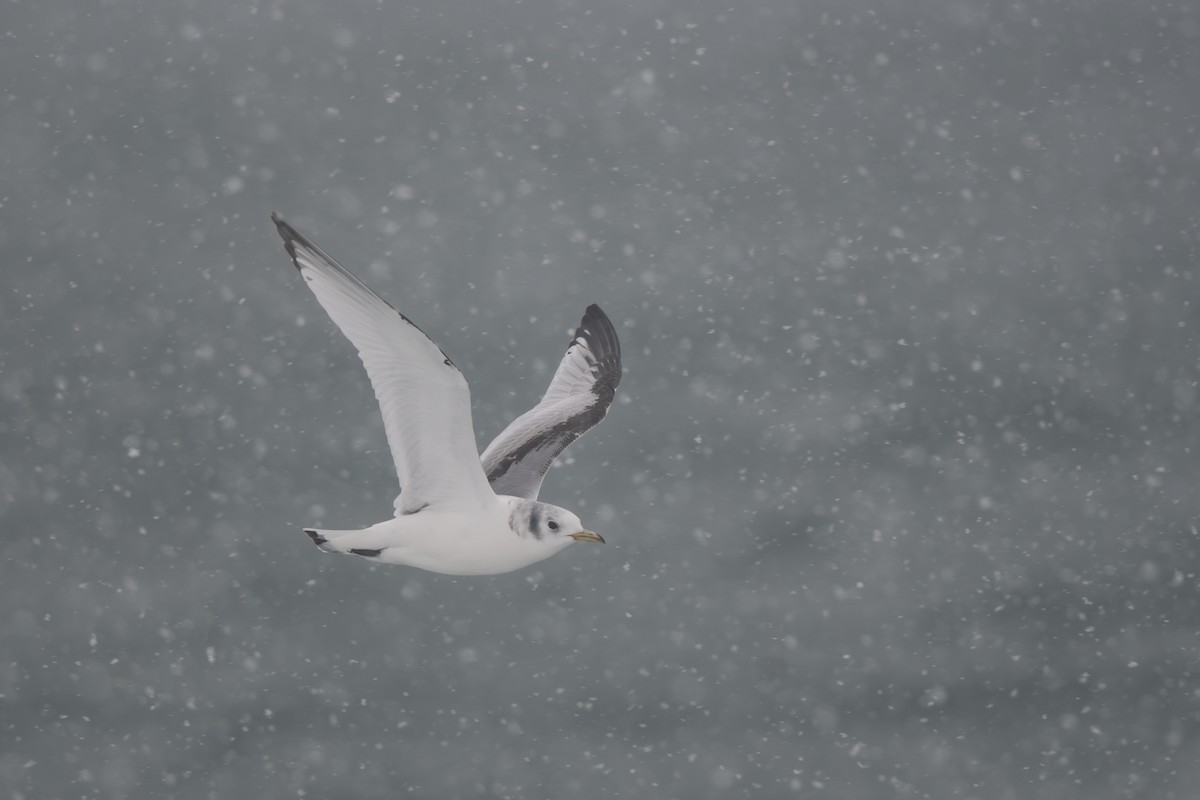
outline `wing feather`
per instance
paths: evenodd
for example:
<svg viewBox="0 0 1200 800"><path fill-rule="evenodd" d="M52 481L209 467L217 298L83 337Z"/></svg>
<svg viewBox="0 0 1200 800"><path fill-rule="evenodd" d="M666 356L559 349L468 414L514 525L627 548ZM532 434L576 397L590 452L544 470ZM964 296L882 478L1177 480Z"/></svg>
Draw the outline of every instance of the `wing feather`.
<svg viewBox="0 0 1200 800"><path fill-rule="evenodd" d="M425 333L289 224L275 214L271 215L290 257L323 308L358 351L375 392L402 491L395 504L396 515L412 513L426 506L483 504L493 497L479 463L471 418L469 388L459 369Z"/></svg>
<svg viewBox="0 0 1200 800"><path fill-rule="evenodd" d="M480 458L494 493L536 499L547 470L561 452L606 415L612 403L622 375L620 344L612 322L597 305L589 305L543 397L536 406L515 420L490 444Z"/></svg>

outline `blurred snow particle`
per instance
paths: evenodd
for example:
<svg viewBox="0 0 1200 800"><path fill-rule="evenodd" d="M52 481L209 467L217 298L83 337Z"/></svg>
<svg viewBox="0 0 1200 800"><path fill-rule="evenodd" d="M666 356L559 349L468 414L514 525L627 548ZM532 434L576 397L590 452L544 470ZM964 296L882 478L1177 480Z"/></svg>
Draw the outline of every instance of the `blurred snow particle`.
<svg viewBox="0 0 1200 800"><path fill-rule="evenodd" d="M215 663L215 648L212 646L207 646L206 649L206 656L208 663L212 664Z"/></svg>
<svg viewBox="0 0 1200 800"><path fill-rule="evenodd" d="M234 195L240 193L244 188L244 180L238 176L231 176L224 181L222 185L222 190L225 195Z"/></svg>
<svg viewBox="0 0 1200 800"><path fill-rule="evenodd" d="M333 30L332 38L334 45L343 49L348 49L354 46L355 42L355 37L352 31L344 27L340 27Z"/></svg>
<svg viewBox="0 0 1200 800"><path fill-rule="evenodd" d="M924 691L921 700L921 706L928 708L934 708L944 705L948 699L948 690L939 684L935 684Z"/></svg>
<svg viewBox="0 0 1200 800"><path fill-rule="evenodd" d="M259 123L256 129L256 133L260 141L267 144L275 143L280 139L281 133L279 126L271 121L264 121Z"/></svg>
<svg viewBox="0 0 1200 800"><path fill-rule="evenodd" d="M737 777L736 773L723 766L719 766L712 772L710 780L717 789L722 790L727 790L732 786Z"/></svg>
<svg viewBox="0 0 1200 800"><path fill-rule="evenodd" d="M678 145L682 139L682 135L679 129L668 125L659 132L658 137L660 144L665 148L672 148Z"/></svg>
<svg viewBox="0 0 1200 800"><path fill-rule="evenodd" d="M337 202L337 210L342 217L349 219L356 219L362 216L365 211L364 204L355 193L345 186L339 186L332 190L333 199Z"/></svg>
<svg viewBox="0 0 1200 800"><path fill-rule="evenodd" d="M819 732L826 734L831 734L836 732L839 720L839 716L837 710L828 704L819 704L812 710L811 719L814 728Z"/></svg>

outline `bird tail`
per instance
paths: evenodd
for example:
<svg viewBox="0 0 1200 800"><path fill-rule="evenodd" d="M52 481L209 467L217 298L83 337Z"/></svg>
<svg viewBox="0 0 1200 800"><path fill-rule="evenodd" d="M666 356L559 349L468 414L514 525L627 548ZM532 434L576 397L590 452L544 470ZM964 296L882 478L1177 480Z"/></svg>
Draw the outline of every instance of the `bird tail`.
<svg viewBox="0 0 1200 800"><path fill-rule="evenodd" d="M346 552L337 546L336 539L352 531L341 531L310 529L306 528L304 531L316 546L323 551L328 552Z"/></svg>
<svg viewBox="0 0 1200 800"><path fill-rule="evenodd" d="M371 535L370 530L338 530L304 529L304 531L318 548L325 552L359 555L367 557L377 557L384 548L378 547L373 547L376 536Z"/></svg>

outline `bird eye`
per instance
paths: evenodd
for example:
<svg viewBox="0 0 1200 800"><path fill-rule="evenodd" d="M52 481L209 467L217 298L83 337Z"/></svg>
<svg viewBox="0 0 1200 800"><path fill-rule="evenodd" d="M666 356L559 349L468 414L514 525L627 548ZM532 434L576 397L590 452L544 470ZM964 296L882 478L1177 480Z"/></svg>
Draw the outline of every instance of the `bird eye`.
<svg viewBox="0 0 1200 800"><path fill-rule="evenodd" d="M550 520L548 523L549 530L556 531L560 528L556 521Z"/></svg>

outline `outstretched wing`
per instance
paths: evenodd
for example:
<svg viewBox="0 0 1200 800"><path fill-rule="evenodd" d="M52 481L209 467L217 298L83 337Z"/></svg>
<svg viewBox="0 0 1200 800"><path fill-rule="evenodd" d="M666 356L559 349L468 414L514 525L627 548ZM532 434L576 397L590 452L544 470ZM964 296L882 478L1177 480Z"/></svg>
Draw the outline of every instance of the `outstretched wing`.
<svg viewBox="0 0 1200 800"><path fill-rule="evenodd" d="M472 425L468 384L456 366L420 329L284 220L271 214L291 259L326 312L358 351L376 395L402 491L395 504L396 515L414 513L427 506L484 504L493 496L479 463Z"/></svg>
<svg viewBox="0 0 1200 800"><path fill-rule="evenodd" d="M615 329L609 319L597 305L590 304L545 394L537 405L511 423L488 447L481 456L484 470L494 492L499 495L511 495L532 499L536 498L545 474L554 460L565 448L602 419L611 405L622 375L620 345Z"/></svg>

